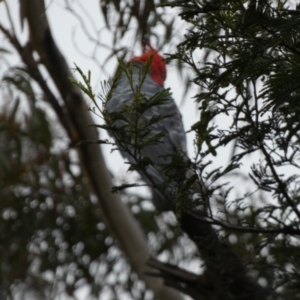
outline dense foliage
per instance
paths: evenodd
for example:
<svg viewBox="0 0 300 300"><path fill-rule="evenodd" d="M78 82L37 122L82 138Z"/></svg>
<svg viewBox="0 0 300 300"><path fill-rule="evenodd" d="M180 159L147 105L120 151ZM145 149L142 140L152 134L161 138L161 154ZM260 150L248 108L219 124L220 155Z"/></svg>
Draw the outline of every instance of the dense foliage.
<svg viewBox="0 0 300 300"><path fill-rule="evenodd" d="M217 1L211 2L177 1L166 5L182 7L181 17L192 25L183 42L179 44L177 53L170 55L170 59L182 60L194 70L193 83L199 87L199 94L195 95L195 100L199 103L200 121L192 127L197 133L197 151L200 166L206 166L203 178L212 193L211 200L216 200L212 211L208 215L212 222L221 226L226 234L236 234L234 239L230 236L237 251L246 259L251 272L263 285L282 292L288 299L295 299L299 297L299 207L299 116L299 72L300 64L299 39L300 13L294 3L292 8L284 1L252 1L244 3L240 1ZM232 147L230 158L228 164L223 162L213 171L208 163L229 150L228 146ZM229 183L238 176L244 180L240 188ZM228 186L218 187L220 179L228 181ZM204 51L199 62L199 50Z"/></svg>
<svg viewBox="0 0 300 300"><path fill-rule="evenodd" d="M142 39L155 37L158 45L174 41L176 19L180 17L188 28L174 52L169 50L168 61L173 62L192 79L185 88L193 87L197 91L193 98L185 101L197 101L200 117L190 130L196 133L194 157L180 161L195 174L176 199L169 199L176 204L176 214L164 213L158 216L149 206L149 200L126 191L127 182L114 190L120 194L142 226L154 255L162 257L173 265L152 263L167 283L196 299L278 299L300 299L299 278L299 221L300 217L299 194L299 122L300 12L296 4L283 1L217 1L146 1L144 6L138 1L101 1L101 9L107 27L112 35L111 57L123 50L118 43L125 43L128 28L133 28L135 38L142 44ZM83 171L86 166L77 149L85 143L74 146L74 127L64 127L64 118L55 107L47 91L52 89L55 96L57 91L37 77L37 70L43 61L25 60L34 57L33 43L22 47L13 31L6 29L0 20L0 31L22 58L22 63L16 68L1 69L0 154L0 236L1 242L0 267L0 298L15 299L19 294L39 299L54 299L61 295L76 299L79 287L87 286L92 297L119 299L126 296L132 299L151 299L152 295L139 280L122 253L122 244L106 226L95 195L88 178ZM182 232L182 228L198 247L204 274L197 276L176 267L193 263L200 267L200 260L190 240ZM198 193L193 207L177 205L190 190ZM73 119L69 104L61 105L64 94L57 101L68 118ZM90 96L101 106L90 89L88 77L83 77ZM1 48L1 62L5 62L8 52ZM159 41L157 30L164 27L164 37ZM135 168L148 167L149 161L131 167ZM158 106L165 94L153 98ZM138 109L141 116L146 108L142 102ZM199 193L194 183L206 188ZM171 10L176 17L164 18ZM139 137L144 131L134 127ZM112 130L109 124L98 127ZM56 82L55 74L50 72L49 76ZM148 143L141 139L140 147ZM119 144L124 142L121 134ZM98 147L89 143L87 147ZM124 117L115 115L115 119Z"/></svg>

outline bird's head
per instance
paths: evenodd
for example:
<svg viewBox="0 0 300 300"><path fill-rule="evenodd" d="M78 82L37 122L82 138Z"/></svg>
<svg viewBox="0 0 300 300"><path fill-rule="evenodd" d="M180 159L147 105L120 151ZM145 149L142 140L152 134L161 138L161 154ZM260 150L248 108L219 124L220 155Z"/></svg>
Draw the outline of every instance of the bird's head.
<svg viewBox="0 0 300 300"><path fill-rule="evenodd" d="M131 59L130 58L130 62L137 62L146 63L150 58L152 55L152 62L150 68L150 74L152 78L158 85L163 86L164 86L164 82L166 78L166 64L162 56L153 48L148 44L146 47L145 52L140 56L136 56Z"/></svg>

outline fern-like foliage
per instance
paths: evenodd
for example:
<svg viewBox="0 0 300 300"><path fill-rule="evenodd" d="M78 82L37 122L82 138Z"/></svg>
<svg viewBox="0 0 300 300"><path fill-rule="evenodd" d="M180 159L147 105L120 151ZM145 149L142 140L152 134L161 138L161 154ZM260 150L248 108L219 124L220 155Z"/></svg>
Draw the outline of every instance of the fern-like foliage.
<svg viewBox="0 0 300 300"><path fill-rule="evenodd" d="M248 243L254 250L244 252L257 257L256 262L252 261L252 265L265 280L265 285L272 288L281 287L287 299L298 299L300 294L299 285L299 245L300 221L299 192L300 186L299 175L300 86L299 82L300 66L300 13L295 4L284 1L219 1L175 1L164 5L182 8L181 17L192 26L182 43L178 45L177 52L169 56L169 60L178 60L190 66L194 72L193 83L201 90L194 98L199 103L200 121L192 127L197 136L196 151L201 158L201 164L212 162L223 155L224 149L232 149L228 161L209 174L210 179L225 182L244 178L244 185L239 194L239 186L214 186L212 197L218 200L215 208L225 214L213 213L213 219L230 228L234 224L250 233L247 239L243 234L236 235L239 247L243 248L243 244ZM202 51L200 62L194 58ZM262 234L255 234L255 229Z"/></svg>

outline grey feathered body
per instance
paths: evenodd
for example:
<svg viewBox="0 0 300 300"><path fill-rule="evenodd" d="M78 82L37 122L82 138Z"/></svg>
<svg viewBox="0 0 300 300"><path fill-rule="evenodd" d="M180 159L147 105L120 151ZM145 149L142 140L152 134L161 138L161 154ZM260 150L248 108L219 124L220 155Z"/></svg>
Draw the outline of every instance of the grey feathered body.
<svg viewBox="0 0 300 300"><path fill-rule="evenodd" d="M163 174L165 166L169 164L171 159L169 154L173 154L179 151L186 153L186 139L181 115L172 97L168 96L162 104L150 107L143 114L143 118L149 120L154 116L159 116L172 115L157 122L152 124L148 128L153 135L162 132L165 134L160 138L160 143L148 145L141 149L141 155L150 159L154 165L148 165L146 172L139 172L144 181L152 187L153 182L157 185L162 185L166 179ZM107 113L119 112L123 109L125 105L132 105L134 99L134 95L129 83L127 76L123 73L119 78L115 89L112 96L106 105ZM147 100L164 89L155 82L148 73L140 91ZM133 86L137 86L140 81L140 69L143 67L141 63L133 62L133 75L132 73ZM153 201L158 208L164 204L165 198L158 189L153 189ZM130 163L135 163L134 158L125 151L121 151L122 156L130 161ZM125 122L121 120L116 120L114 125L119 127L126 126Z"/></svg>

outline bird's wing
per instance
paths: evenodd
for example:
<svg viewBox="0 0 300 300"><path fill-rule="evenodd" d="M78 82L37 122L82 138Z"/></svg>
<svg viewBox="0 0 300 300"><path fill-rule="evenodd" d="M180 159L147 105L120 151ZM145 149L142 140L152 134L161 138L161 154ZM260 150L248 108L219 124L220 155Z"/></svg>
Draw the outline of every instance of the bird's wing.
<svg viewBox="0 0 300 300"><path fill-rule="evenodd" d="M143 158L148 157L153 163L153 165L148 165L146 172L139 172L143 179L150 185L154 183L159 185L164 184L165 180L162 172L164 167L170 163L171 159L170 155L174 154L180 151L186 152L186 138L182 121L182 117L176 104L171 96L167 96L165 100L162 104L152 106L143 113L143 118L148 121L154 116L169 116L149 125L146 129L150 131L149 135L153 136L162 132L164 133L159 143L151 144L142 148L140 152ZM126 75L122 74L118 79L118 83L110 99L106 104L106 109L108 113L121 112L125 105L132 105L134 100L134 94L130 86L129 81ZM150 75L147 75L140 92L144 95L145 99L149 99L158 93L162 92L163 88L155 83L152 79ZM164 197L159 190L154 189L154 202L156 206L160 206L164 201ZM123 157L127 159L131 163L137 163L132 155L120 149ZM139 68L133 72L133 82L136 86L139 81ZM126 122L118 119L114 124L115 126L126 128ZM131 153L135 150L131 148Z"/></svg>
<svg viewBox="0 0 300 300"><path fill-rule="evenodd" d="M168 96L162 104L150 107L144 112L143 116L146 120L150 120L154 116L164 116L169 115L169 117L164 118L155 123L151 124L148 129L152 130L150 134L155 135L163 131L164 135L161 139L161 143L147 146L142 150L142 154L144 157L148 157L155 163L164 165L166 162L163 156L167 154L172 154L179 150L185 152L187 151L186 144L186 138L181 115L177 106L172 97ZM119 112L126 104L129 105L133 103L134 95L127 78L125 74L122 74L119 79L118 83L112 97L107 103L106 108L108 112ZM145 80L141 89L141 92L148 100L156 94L162 92L163 88L153 81L150 75L147 75ZM137 70L133 72L133 82L136 86L139 81L139 68L135 66ZM116 125L121 126L121 121Z"/></svg>

